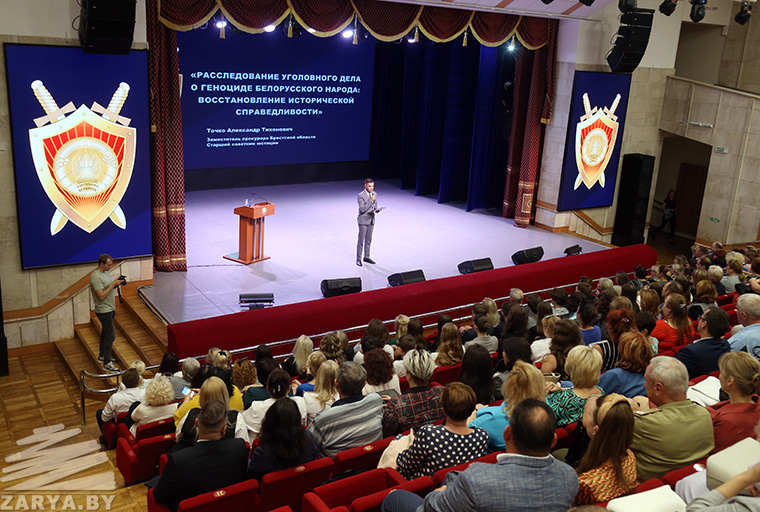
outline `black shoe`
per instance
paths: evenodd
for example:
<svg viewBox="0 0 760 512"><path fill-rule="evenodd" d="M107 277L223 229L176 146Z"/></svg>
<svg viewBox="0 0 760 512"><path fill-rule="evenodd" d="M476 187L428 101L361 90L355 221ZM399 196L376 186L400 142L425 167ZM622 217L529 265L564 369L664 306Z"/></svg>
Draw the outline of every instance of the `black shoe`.
<svg viewBox="0 0 760 512"><path fill-rule="evenodd" d="M357 266L362 266L362 262L361 260L357 258L356 263Z"/></svg>
<svg viewBox="0 0 760 512"><path fill-rule="evenodd" d="M98 359L99 362L103 363L107 362L106 361L104 357L105 356L99 356ZM110 359L109 363L110 362L112 363L116 363L119 362L115 359Z"/></svg>
<svg viewBox="0 0 760 512"><path fill-rule="evenodd" d="M376 262L370 258L366 257L368 258L364 258L363 261L370 264L375 264Z"/></svg>

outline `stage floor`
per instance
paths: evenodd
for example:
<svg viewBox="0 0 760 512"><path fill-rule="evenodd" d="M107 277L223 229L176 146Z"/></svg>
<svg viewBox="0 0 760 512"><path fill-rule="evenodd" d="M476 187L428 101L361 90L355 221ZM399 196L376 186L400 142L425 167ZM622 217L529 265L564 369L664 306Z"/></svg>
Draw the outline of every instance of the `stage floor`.
<svg viewBox="0 0 760 512"><path fill-rule="evenodd" d="M522 249L543 245L545 259L564 257L564 248L578 244L587 252L603 250L607 247L565 234L548 232L534 227L516 228L512 219L503 219L496 210L466 212L463 204L438 204L435 198L418 196L389 182L376 182L378 204L387 208L377 215L371 254L377 264L357 267L355 261L357 231L357 195L362 189L362 182L349 181L280 186L256 187L256 203L265 199L275 204L275 214L266 218L265 254L272 259L246 266L223 259L223 255L238 251L238 219L233 210L244 203L254 189L231 189L189 192L186 196L187 272L155 272L153 286L144 288L143 293L170 323L217 316L242 311L237 302L240 293L274 293L276 306L321 298L320 284L323 279L361 277L363 291L388 287L387 277L393 273L422 269L427 280L458 275L457 265L466 260L490 257L496 268L512 265L511 254Z"/></svg>

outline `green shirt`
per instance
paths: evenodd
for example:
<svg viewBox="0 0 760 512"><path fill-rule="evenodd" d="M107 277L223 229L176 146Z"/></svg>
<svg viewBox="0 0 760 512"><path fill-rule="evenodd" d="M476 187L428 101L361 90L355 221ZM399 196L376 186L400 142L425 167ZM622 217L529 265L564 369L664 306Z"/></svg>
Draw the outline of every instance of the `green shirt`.
<svg viewBox="0 0 760 512"><path fill-rule="evenodd" d="M96 270L91 274L90 281L90 285L95 305L95 313L107 313L115 311L115 298L114 290L112 289L104 300L99 300L96 290L105 290L114 281L109 272L101 272Z"/></svg>
<svg viewBox="0 0 760 512"><path fill-rule="evenodd" d="M660 478L672 470L681 468L690 463L703 459L713 450L714 444L713 426L710 414L705 408L688 400L662 404L659 408L644 414L635 414L633 443L631 449L636 454L637 470L637 479L640 483L652 478Z"/></svg>

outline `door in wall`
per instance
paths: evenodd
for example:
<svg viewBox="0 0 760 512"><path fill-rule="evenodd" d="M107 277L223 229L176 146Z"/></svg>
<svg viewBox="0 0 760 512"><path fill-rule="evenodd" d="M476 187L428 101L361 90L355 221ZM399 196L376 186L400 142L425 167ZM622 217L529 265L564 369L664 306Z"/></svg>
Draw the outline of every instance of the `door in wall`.
<svg viewBox="0 0 760 512"><path fill-rule="evenodd" d="M686 163L681 163L678 177L676 201L677 206L676 223L676 229L680 234L687 235L692 237L696 236L705 188L708 169L707 167L699 166Z"/></svg>

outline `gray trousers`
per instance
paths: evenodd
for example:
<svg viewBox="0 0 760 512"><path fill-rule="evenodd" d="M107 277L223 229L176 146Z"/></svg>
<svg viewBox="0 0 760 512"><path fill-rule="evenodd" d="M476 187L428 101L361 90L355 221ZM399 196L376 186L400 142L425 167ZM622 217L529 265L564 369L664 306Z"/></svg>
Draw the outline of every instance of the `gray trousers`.
<svg viewBox="0 0 760 512"><path fill-rule="evenodd" d="M368 225L358 225L359 229L356 255L357 259L362 259L362 250L364 253L364 258L370 258L370 246L371 246L374 224L370 224Z"/></svg>

